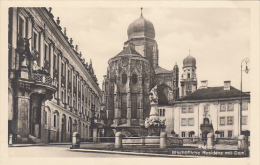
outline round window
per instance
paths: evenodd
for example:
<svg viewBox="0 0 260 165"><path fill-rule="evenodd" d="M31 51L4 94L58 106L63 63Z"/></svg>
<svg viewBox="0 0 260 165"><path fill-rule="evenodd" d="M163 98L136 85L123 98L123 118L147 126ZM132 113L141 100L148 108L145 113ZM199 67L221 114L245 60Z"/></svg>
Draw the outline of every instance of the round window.
<svg viewBox="0 0 260 165"><path fill-rule="evenodd" d="M125 84L126 84L127 80L127 76L124 72L122 75L122 83Z"/></svg>
<svg viewBox="0 0 260 165"><path fill-rule="evenodd" d="M132 83L135 84L137 83L137 75L134 73L132 76Z"/></svg>

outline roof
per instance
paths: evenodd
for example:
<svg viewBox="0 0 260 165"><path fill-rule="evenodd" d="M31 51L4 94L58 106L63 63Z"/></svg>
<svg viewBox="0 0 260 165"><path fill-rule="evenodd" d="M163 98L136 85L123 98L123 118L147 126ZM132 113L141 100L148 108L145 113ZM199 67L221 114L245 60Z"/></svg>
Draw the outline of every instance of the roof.
<svg viewBox="0 0 260 165"><path fill-rule="evenodd" d="M142 57L143 56L139 54L132 46L129 45L126 47L118 54L115 56L128 55L134 55Z"/></svg>
<svg viewBox="0 0 260 165"><path fill-rule="evenodd" d="M155 37L155 30L153 25L152 22L144 18L142 14L141 15L141 16L129 25L127 32L128 36L129 39L135 37L146 37L154 39Z"/></svg>
<svg viewBox="0 0 260 165"><path fill-rule="evenodd" d="M192 93L182 98L175 100L177 101L181 101L196 100L213 99L221 99L228 98L241 97L241 91L231 86L230 89L231 90L224 90L224 87L222 86L220 87L210 87L199 89ZM243 91L242 96L244 97L248 96L249 98L250 96L251 95Z"/></svg>
<svg viewBox="0 0 260 165"><path fill-rule="evenodd" d="M159 66L158 66L154 69L155 73L155 74L168 73L172 73L172 71L167 70Z"/></svg>

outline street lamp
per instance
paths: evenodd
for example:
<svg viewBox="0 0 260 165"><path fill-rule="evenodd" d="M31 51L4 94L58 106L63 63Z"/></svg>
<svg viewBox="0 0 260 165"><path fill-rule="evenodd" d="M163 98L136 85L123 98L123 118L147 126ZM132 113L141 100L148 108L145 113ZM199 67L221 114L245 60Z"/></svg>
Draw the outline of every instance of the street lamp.
<svg viewBox="0 0 260 165"><path fill-rule="evenodd" d="M247 64L249 63L249 58L246 58L242 60L241 65L241 85L240 98L241 96L240 100L241 98L240 105L240 136L242 133L242 93L243 95L242 88L242 73L243 69L242 71L243 61L246 65L246 66L245 70L244 70L247 75L249 71Z"/></svg>

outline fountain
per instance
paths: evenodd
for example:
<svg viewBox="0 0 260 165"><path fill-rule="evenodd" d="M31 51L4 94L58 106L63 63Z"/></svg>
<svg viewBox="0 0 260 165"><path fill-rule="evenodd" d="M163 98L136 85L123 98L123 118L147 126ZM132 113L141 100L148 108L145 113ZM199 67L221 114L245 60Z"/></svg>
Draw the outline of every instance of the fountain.
<svg viewBox="0 0 260 165"><path fill-rule="evenodd" d="M160 119L158 109L158 99L157 88L157 84L151 91L149 96L151 108L149 117L145 119L145 128L149 129L148 130L148 136L160 136L160 132L162 132L164 130L165 126L165 119L163 120Z"/></svg>

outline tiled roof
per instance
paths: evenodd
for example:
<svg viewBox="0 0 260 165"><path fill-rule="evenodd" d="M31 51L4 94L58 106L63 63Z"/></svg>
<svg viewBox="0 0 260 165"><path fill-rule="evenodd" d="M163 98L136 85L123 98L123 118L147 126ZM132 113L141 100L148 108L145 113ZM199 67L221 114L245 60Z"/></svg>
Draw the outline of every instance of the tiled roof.
<svg viewBox="0 0 260 165"><path fill-rule="evenodd" d="M240 90L237 89L231 86L230 89L231 90L224 90L224 87L222 86L220 87L211 87L199 89L192 93L182 98L175 100L178 101L198 100L211 99L216 99L231 98L238 97L242 96L239 94L241 94ZM250 94L243 92L242 95L244 97L248 96L249 98L250 96Z"/></svg>
<svg viewBox="0 0 260 165"><path fill-rule="evenodd" d="M133 47L129 46L125 47L118 55L115 56L128 55L136 55L142 57Z"/></svg>
<svg viewBox="0 0 260 165"><path fill-rule="evenodd" d="M168 73L172 73L172 71L167 70L159 66L154 69L155 73L155 74Z"/></svg>

